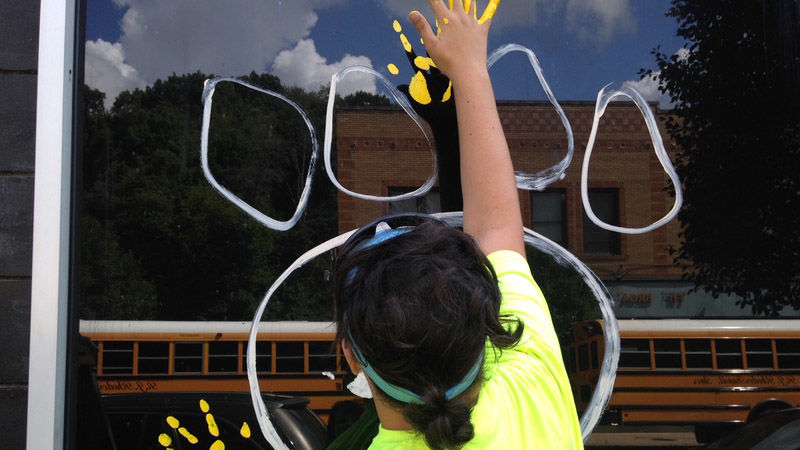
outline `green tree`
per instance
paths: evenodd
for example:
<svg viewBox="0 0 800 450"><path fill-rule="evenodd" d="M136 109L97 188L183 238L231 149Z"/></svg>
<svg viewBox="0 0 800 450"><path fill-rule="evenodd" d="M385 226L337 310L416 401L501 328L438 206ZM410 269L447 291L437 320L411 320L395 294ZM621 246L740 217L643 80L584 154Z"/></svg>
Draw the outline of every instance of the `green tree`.
<svg viewBox="0 0 800 450"><path fill-rule="evenodd" d="M678 21L678 35L686 39L686 53L673 55L654 49L658 71L641 71L661 82L661 90L670 94L675 106L668 130L680 149L676 167L684 186L685 203L680 215L682 244L674 253L676 261L686 267L686 277L713 294L729 293L739 296L741 307L751 306L753 313L777 314L785 306L800 307L800 213L800 186L797 181L800 167L800 37L800 6L796 0L737 1L733 0L705 1L674 0L667 14Z"/></svg>
<svg viewBox="0 0 800 450"><path fill-rule="evenodd" d="M215 192L202 174L199 155L204 74L197 73L161 79L148 88L120 94L109 111L102 109L102 93L89 90L86 95L86 126L83 169L81 298L83 318L187 320L250 320L255 307L274 280L297 257L316 244L336 234L336 191L327 183L315 182L309 207L297 227L283 234L263 227ZM228 84L219 87L215 96L209 150L210 165L220 183L270 216L285 220L293 213L306 178L311 152L310 138L305 124L296 112L282 102L260 93ZM267 319L329 320L331 311L324 275L331 259L321 258L309 264L304 279L280 289L267 313ZM245 80L290 97L309 113L318 131L324 120L326 96L283 87L275 76L251 74Z"/></svg>

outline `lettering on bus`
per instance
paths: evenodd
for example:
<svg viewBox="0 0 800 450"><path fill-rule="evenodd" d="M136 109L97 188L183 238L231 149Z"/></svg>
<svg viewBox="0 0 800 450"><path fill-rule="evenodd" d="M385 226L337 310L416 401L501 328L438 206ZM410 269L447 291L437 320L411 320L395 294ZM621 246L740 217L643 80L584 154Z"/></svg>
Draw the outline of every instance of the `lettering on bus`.
<svg viewBox="0 0 800 450"><path fill-rule="evenodd" d="M716 385L725 386L794 386L798 385L798 380L796 376L790 375L719 375L717 376L705 376L698 378L693 381L693 385L704 386Z"/></svg>
<svg viewBox="0 0 800 450"><path fill-rule="evenodd" d="M621 298L621 306L626 307L632 307L645 308L649 307L652 303L652 293L641 293L639 294L623 294Z"/></svg>
<svg viewBox="0 0 800 450"><path fill-rule="evenodd" d="M111 380L98 381L98 386L101 392L106 393L144 392L144 393L156 391L157 389L157 383L153 381L145 381L141 380L133 381Z"/></svg>

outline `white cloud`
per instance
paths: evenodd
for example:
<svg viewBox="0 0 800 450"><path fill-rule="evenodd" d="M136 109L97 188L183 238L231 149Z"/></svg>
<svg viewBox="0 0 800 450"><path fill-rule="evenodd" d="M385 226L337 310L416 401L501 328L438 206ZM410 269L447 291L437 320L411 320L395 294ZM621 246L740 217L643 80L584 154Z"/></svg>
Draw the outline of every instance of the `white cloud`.
<svg viewBox="0 0 800 450"><path fill-rule="evenodd" d="M545 0L507 0L500 2L492 25L494 29L523 26L534 27L546 21L564 20L564 25L566 32L577 36L583 40L601 43L607 42L618 32L631 30L635 25L630 6L630 0L563 0L559 1ZM405 18L411 10L421 10L432 23L433 18L427 0L378 0L388 11L399 19ZM481 14L488 1L480 0L478 10Z"/></svg>
<svg viewBox="0 0 800 450"><path fill-rule="evenodd" d="M623 83L623 86L629 86L637 90L646 100L659 102L659 106L664 109L670 109L674 107L668 92L664 93L659 90L661 83L655 80L660 75L660 71L654 71L651 76L645 76L641 79L637 81L630 80ZM675 52L679 61L684 61L688 58L690 51L684 47Z"/></svg>
<svg viewBox="0 0 800 450"><path fill-rule="evenodd" d="M121 44L107 42L100 39L94 41L87 41L85 49L86 66L85 79L87 85L106 93L105 106L109 108L118 94L125 90L132 90L138 88L143 88L146 84L135 68L125 63L125 56Z"/></svg>
<svg viewBox="0 0 800 450"><path fill-rule="evenodd" d="M578 37L587 42L595 42L599 44L608 42L616 33L632 31L635 27L635 22L632 15L629 0L568 0L566 7L567 23L572 31L576 33Z"/></svg>
<svg viewBox="0 0 800 450"><path fill-rule="evenodd" d="M302 39L293 49L280 52L275 59L272 68L272 73L277 76L286 84L300 87L306 90L314 91L330 83L331 76L345 67L353 65L360 65L372 68L372 64L369 58L365 56L355 56L347 54L338 62L329 65L326 59L317 53L313 39ZM360 90L372 93L377 92L375 79L371 76L366 74L354 73L346 77L338 86L338 94L344 96Z"/></svg>

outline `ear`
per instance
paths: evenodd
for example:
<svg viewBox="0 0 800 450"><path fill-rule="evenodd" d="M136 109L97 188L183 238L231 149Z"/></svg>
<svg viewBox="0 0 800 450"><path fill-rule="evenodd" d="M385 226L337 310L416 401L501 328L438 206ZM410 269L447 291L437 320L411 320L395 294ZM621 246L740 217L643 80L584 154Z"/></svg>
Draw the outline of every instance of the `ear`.
<svg viewBox="0 0 800 450"><path fill-rule="evenodd" d="M352 351L343 338L340 342L344 356L352 373L357 374L362 371L361 366L353 354Z"/></svg>

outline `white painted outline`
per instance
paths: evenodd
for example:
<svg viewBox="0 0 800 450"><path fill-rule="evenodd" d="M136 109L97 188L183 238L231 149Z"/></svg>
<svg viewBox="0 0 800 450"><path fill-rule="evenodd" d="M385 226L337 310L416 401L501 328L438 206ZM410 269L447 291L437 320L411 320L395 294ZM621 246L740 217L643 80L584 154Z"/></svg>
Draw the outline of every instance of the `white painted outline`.
<svg viewBox="0 0 800 450"><path fill-rule="evenodd" d="M515 171L517 187L521 189L543 191L547 186L564 178L567 169L571 163L574 152L574 138L571 125L562 108L558 102L545 78L539 61L532 49L516 44L507 44L500 47L489 56L487 63L489 70L499 59L512 52L521 52L526 55L548 99L555 109L565 129L567 140L567 153L561 161L550 167L533 174Z"/></svg>
<svg viewBox="0 0 800 450"><path fill-rule="evenodd" d="M300 219L306 208L311 191L313 175L316 169L319 153L319 148L315 130L306 112L296 103L279 93L258 87L238 79L230 77L218 77L206 81L203 92L203 112L201 136L201 163L203 172L207 180L218 193L230 201L264 226L279 231L286 231L292 228ZM208 140L213 97L216 85L222 82L231 82L279 99L285 102L294 108L304 121L308 129L312 145L312 150L307 175L302 193L293 216L288 221L279 221L264 214L218 183L211 171L208 161Z"/></svg>
<svg viewBox="0 0 800 450"><path fill-rule="evenodd" d="M437 160L432 138L428 133L419 116L410 104L407 98L385 77L369 67L357 65L353 65L345 68L332 76L327 107L324 146L324 159L326 172L331 182L342 192L353 197L366 200L381 201L397 201L425 195L435 184L437 176ZM338 82L353 72L358 72L370 74L378 79L390 93L394 99L410 117L420 129L428 142L433 158L432 172L426 183L411 192L393 196L377 196L357 193L349 190L340 184L333 171L331 161L331 155L334 109Z"/></svg>
<svg viewBox="0 0 800 450"><path fill-rule="evenodd" d="M618 363L620 348L620 339L613 300L604 285L592 270L567 250L543 236L525 227L525 243L551 256L561 265L571 268L579 273L596 298L604 321L605 350L599 379L589 405L580 420L583 440L586 441L599 420L603 411L607 405L612 392ZM279 276L269 289L259 305L253 318L248 340L246 366L251 398L259 425L270 443L277 448L286 448L276 445L269 437L274 430L268 416L261 394L256 367L256 340L262 316L271 297L289 276L314 258L343 244L356 230L352 230L320 244L304 253ZM451 226L463 226L463 212L447 212L433 215L444 220Z"/></svg>
<svg viewBox="0 0 800 450"><path fill-rule="evenodd" d="M662 226L676 217L683 202L683 197L679 178L666 151L654 116L647 102L635 88L628 86L623 86L616 90L607 91L610 84L598 91L592 128L583 161L581 173L581 196L584 210L591 221L596 225L606 230L626 234L641 234L646 233ZM649 225L641 228L629 228L616 226L605 223L597 217L592 209L588 196L588 172L590 160L596 138L600 119L603 115L607 106L616 97L626 97L633 101L644 117L656 155L662 167L669 177L675 189L675 201L672 208L665 216Z"/></svg>

